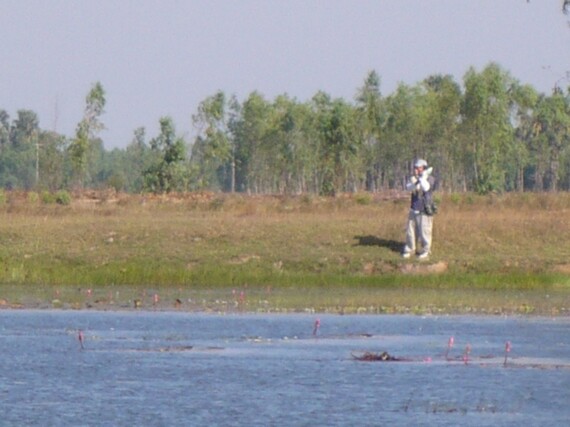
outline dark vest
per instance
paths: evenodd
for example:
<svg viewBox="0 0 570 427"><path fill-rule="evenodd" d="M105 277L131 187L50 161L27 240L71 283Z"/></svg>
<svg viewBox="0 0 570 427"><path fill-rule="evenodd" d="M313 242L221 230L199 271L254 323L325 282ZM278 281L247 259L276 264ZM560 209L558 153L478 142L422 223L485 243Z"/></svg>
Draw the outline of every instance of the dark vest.
<svg viewBox="0 0 570 427"><path fill-rule="evenodd" d="M435 180L433 176L429 176L427 179L430 184L430 188L427 192L423 192L418 182L415 189L411 192L411 209L415 211L423 212L426 204L432 204L433 192L435 188Z"/></svg>

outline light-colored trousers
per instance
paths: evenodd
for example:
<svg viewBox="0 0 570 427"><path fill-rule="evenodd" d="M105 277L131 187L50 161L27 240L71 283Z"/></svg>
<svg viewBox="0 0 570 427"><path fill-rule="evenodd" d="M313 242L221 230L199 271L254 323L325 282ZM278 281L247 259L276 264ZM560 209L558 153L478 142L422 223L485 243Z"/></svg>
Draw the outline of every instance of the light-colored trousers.
<svg viewBox="0 0 570 427"><path fill-rule="evenodd" d="M421 244L421 251L429 254L431 252L432 240L433 216L429 216L416 211L410 210L408 215L406 235L406 244L404 248L404 253L415 253L417 243Z"/></svg>

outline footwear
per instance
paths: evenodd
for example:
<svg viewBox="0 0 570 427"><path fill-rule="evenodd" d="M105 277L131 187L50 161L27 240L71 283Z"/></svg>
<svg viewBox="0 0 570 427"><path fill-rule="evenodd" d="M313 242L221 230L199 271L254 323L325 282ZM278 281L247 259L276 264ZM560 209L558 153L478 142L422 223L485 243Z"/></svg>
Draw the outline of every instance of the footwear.
<svg viewBox="0 0 570 427"><path fill-rule="evenodd" d="M402 257L406 259L410 258L411 254L410 252L403 252L402 255Z"/></svg>
<svg viewBox="0 0 570 427"><path fill-rule="evenodd" d="M423 252L418 255L418 259L421 260L428 259L429 257L429 252Z"/></svg>

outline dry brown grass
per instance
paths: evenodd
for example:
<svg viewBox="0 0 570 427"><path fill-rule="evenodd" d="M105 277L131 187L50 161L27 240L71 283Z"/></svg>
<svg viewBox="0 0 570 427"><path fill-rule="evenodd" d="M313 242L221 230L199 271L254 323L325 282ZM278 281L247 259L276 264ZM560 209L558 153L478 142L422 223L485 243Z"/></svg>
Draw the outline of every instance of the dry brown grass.
<svg viewBox="0 0 570 427"><path fill-rule="evenodd" d="M407 196L402 194L344 195L333 199L308 196L285 197L228 195L208 193L159 196L133 196L111 193L76 195L70 206L49 205L33 202L24 194L9 194L7 202L0 208L0 284L29 288L29 286L98 286L121 285L200 289L272 286L276 289L326 287L329 291L302 294L327 300L325 306L364 307L399 306L402 289L411 289L427 304L461 306L468 289L531 291L569 290L570 228L567 224L570 211L570 194L520 194L500 196L446 195L442 198L434 229L434 253L430 262L404 261L399 254L404 238L404 226L408 203ZM452 290L455 301L440 302L437 293L441 289ZM395 290L387 304L384 299L391 288ZM402 300L411 301L409 292L404 292ZM290 295L285 299L294 305L295 297ZM375 296L376 289L384 289L384 294ZM360 287L366 290L362 295L354 290Z"/></svg>

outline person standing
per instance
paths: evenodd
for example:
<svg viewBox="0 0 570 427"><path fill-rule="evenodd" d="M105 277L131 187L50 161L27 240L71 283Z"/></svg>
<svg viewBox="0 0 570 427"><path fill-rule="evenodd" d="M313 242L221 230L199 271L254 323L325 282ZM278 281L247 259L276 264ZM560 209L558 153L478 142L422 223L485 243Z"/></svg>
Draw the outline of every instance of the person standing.
<svg viewBox="0 0 570 427"><path fill-rule="evenodd" d="M431 253L433 220L434 209L433 200L433 194L435 183L435 179L431 174L434 168L428 167L427 161L423 159L417 159L414 163L414 172L406 184L406 189L411 192L411 204L407 221L406 242L402 254L403 258L408 258L418 250L418 259L427 259Z"/></svg>

